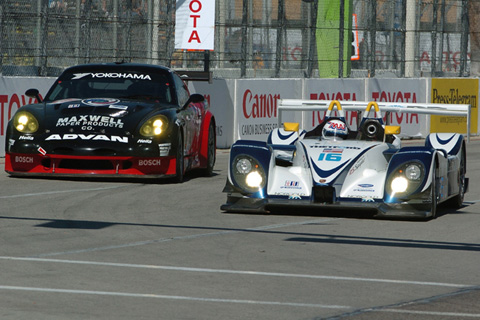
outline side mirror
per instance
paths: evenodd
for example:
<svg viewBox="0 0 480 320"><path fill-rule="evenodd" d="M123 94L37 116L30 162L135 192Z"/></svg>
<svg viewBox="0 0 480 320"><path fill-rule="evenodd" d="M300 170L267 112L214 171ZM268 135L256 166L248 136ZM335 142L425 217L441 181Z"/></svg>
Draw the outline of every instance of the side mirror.
<svg viewBox="0 0 480 320"><path fill-rule="evenodd" d="M25 93L25 95L31 98L34 98L38 100L38 102L42 102L42 100L39 94L39 93L38 89L37 89L31 88L33 89L28 89Z"/></svg>
<svg viewBox="0 0 480 320"><path fill-rule="evenodd" d="M191 103L197 103L205 101L205 97L201 94L196 93L191 95L183 107L176 112L178 112L183 110L187 108L187 106Z"/></svg>

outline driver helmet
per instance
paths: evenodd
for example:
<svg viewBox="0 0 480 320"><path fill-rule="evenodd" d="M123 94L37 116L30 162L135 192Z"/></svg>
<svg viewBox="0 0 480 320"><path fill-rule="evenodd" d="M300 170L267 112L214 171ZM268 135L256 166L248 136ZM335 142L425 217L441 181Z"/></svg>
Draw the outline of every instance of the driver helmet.
<svg viewBox="0 0 480 320"><path fill-rule="evenodd" d="M334 120L328 120L322 130L322 135L324 139L334 139L334 140L338 138L346 139L348 135L348 130L347 126L343 121L336 119Z"/></svg>

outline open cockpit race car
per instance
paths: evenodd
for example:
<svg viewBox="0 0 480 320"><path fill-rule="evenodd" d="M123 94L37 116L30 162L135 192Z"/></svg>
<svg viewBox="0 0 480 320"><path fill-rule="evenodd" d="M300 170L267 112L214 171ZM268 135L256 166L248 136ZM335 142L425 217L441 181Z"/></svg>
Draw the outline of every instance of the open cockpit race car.
<svg viewBox="0 0 480 320"><path fill-rule="evenodd" d="M9 122L6 131L6 147L5 170L12 176L91 177L156 178L171 177L180 183L188 169L202 169L207 176L212 174L216 152L215 120L203 95L190 93L184 81L184 77L168 68L154 65L127 63L105 63L74 66L65 70L55 82L43 100L36 89L27 90L26 95L37 99L37 103L20 107Z"/></svg>
<svg viewBox="0 0 480 320"><path fill-rule="evenodd" d="M239 140L231 147L227 182L224 190L227 194L227 202L220 208L227 212L267 212L285 209L306 209L326 213L338 209L349 211L367 210L377 217L387 216L411 219L429 219L436 217L438 204L447 203L458 209L461 205L469 184L466 175L466 140L463 135L456 133L434 133L427 136L423 146L402 146L402 141L398 137L401 127L385 125L382 112L393 112L466 116L470 123L470 105L434 105L363 102L322 101L285 99L279 105L279 127L271 132L266 142L245 140ZM297 122L282 122L282 112L311 111L315 110L326 111L324 121L311 131L300 130ZM345 111L363 111L356 131L350 130L345 119Z"/></svg>

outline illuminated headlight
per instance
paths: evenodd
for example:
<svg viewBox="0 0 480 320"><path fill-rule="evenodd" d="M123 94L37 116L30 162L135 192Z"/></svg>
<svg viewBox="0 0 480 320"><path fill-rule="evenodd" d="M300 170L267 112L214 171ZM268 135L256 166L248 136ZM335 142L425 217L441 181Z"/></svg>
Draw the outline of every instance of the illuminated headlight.
<svg viewBox="0 0 480 320"><path fill-rule="evenodd" d="M420 180L420 179L422 175L422 171L419 165L415 164L411 164L407 166L405 170L405 175L407 179L416 181Z"/></svg>
<svg viewBox="0 0 480 320"><path fill-rule="evenodd" d="M264 171L262 167L258 161L252 157L245 155L238 155L234 160L232 165L233 171L233 177L237 184L243 189L248 192L256 192L260 190L265 184L266 180L266 176Z"/></svg>
<svg viewBox="0 0 480 320"><path fill-rule="evenodd" d="M408 180L404 177L397 177L393 179L391 183L391 186L393 193L402 193L406 191L408 187Z"/></svg>
<svg viewBox="0 0 480 320"><path fill-rule="evenodd" d="M13 123L16 130L22 133L34 133L38 130L39 126L37 119L30 113L25 111L20 111L22 112L19 112L15 115Z"/></svg>
<svg viewBox="0 0 480 320"><path fill-rule="evenodd" d="M144 123L140 129L140 134L143 136L149 137L158 136L165 132L168 126L168 121L166 117L162 116L155 116Z"/></svg>
<svg viewBox="0 0 480 320"><path fill-rule="evenodd" d="M263 179L261 175L256 171L251 171L246 177L246 184L251 188L259 188L263 183Z"/></svg>

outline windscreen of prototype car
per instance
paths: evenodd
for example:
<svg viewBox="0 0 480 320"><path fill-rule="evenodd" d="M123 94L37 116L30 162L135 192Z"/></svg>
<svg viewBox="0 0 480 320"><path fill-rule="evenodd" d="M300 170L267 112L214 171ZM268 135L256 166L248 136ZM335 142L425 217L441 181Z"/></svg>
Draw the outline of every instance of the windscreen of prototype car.
<svg viewBox="0 0 480 320"><path fill-rule="evenodd" d="M129 99L136 100L145 100L155 102L173 103L172 98L168 74L154 73L151 74L137 73L131 71L121 72L116 71L114 72L94 72L72 73L64 73L55 83L50 90L45 98L45 101L54 101L66 99L107 98Z"/></svg>

